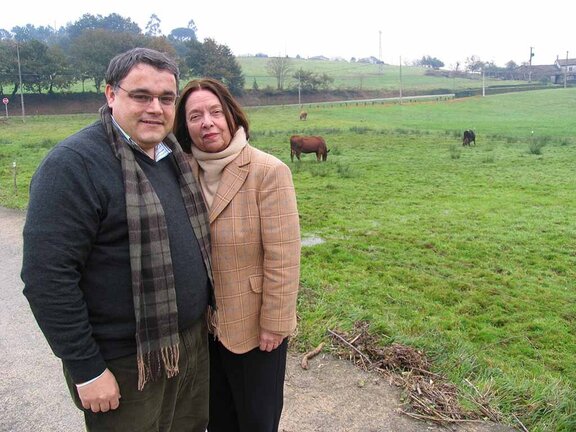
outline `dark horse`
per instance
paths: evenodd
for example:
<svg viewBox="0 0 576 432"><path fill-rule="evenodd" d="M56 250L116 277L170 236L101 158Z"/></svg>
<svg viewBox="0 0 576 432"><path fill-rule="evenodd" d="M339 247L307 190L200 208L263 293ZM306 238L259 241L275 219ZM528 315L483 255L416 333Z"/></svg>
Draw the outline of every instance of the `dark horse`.
<svg viewBox="0 0 576 432"><path fill-rule="evenodd" d="M473 130L465 130L463 136L463 146L470 146L472 142L473 143L476 144L475 139L475 134Z"/></svg>

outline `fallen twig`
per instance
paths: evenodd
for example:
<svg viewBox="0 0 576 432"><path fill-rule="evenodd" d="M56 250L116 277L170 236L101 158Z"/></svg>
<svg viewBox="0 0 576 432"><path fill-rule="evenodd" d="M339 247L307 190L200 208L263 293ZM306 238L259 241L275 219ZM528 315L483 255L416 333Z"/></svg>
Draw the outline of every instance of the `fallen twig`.
<svg viewBox="0 0 576 432"><path fill-rule="evenodd" d="M328 332L334 336L343 343L347 346L355 351L359 356L369 364L371 365L372 361L365 355L354 346L347 341L341 336L329 329L328 328Z"/></svg>
<svg viewBox="0 0 576 432"><path fill-rule="evenodd" d="M523 431L528 432L529 432L528 430L518 418L513 412L512 415L514 418L520 425Z"/></svg>
<svg viewBox="0 0 576 432"><path fill-rule="evenodd" d="M324 344L324 342L322 342L313 350L309 352L304 355L301 361L301 367L306 370L308 369L308 360L320 353L323 348Z"/></svg>
<svg viewBox="0 0 576 432"><path fill-rule="evenodd" d="M435 422L439 422L439 419L437 417L424 415L419 414L410 412L400 409L400 412L410 417L422 420L430 420ZM440 422L453 423L483 423L483 420L471 419L462 419L446 418L442 418Z"/></svg>

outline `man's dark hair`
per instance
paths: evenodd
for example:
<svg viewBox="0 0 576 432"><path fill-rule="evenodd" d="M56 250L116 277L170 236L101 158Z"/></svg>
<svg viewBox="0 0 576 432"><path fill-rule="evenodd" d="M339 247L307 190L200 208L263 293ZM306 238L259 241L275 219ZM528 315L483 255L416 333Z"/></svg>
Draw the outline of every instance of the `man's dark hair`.
<svg viewBox="0 0 576 432"><path fill-rule="evenodd" d="M170 72L174 75L178 89L179 77L179 69L176 62L163 53L149 48L133 48L133 49L117 55L110 61L105 77L106 84L116 87L130 72L133 68L139 64L147 64L159 70L165 70Z"/></svg>

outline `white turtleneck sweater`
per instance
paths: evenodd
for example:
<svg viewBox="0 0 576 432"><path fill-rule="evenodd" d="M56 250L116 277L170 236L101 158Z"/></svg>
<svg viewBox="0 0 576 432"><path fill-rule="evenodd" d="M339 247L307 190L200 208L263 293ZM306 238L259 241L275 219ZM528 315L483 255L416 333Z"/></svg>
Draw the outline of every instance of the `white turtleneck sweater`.
<svg viewBox="0 0 576 432"><path fill-rule="evenodd" d="M224 168L237 157L247 144L246 135L243 127L239 127L230 143L224 150L217 152L205 152L194 146L191 147L193 157L196 159L200 167L199 179L203 194L208 208L212 206L213 199L216 194L218 187Z"/></svg>

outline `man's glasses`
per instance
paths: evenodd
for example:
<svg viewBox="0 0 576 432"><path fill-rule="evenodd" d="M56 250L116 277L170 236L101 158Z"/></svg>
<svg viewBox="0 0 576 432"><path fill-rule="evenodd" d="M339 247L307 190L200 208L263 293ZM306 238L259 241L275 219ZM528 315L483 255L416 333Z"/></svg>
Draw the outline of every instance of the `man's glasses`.
<svg viewBox="0 0 576 432"><path fill-rule="evenodd" d="M116 85L116 87L126 92L129 98L139 105L148 106L156 98L159 100L160 104L167 107L176 105L177 96L173 94L155 95L149 93L141 92L137 92L129 91L123 88L119 85Z"/></svg>

